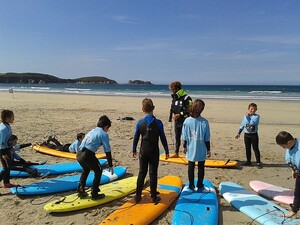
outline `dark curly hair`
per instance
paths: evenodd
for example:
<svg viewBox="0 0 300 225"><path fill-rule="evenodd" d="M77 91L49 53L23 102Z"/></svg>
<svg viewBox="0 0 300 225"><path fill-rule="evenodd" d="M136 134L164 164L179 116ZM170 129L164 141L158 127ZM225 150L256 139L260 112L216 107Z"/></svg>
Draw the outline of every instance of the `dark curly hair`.
<svg viewBox="0 0 300 225"><path fill-rule="evenodd" d="M100 117L98 123L97 122L97 127L105 128L103 127L107 126L110 127L111 125L111 120L105 115L104 115Z"/></svg>

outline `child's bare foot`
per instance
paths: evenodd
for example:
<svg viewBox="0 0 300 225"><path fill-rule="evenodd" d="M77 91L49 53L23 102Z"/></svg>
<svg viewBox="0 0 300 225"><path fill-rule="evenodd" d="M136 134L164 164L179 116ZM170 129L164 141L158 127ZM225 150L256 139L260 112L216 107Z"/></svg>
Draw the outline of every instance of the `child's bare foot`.
<svg viewBox="0 0 300 225"><path fill-rule="evenodd" d="M290 212L287 214L282 215L282 217L291 218L296 218L297 214L298 213L292 212ZM300 224L299 223L299 225L300 225Z"/></svg>

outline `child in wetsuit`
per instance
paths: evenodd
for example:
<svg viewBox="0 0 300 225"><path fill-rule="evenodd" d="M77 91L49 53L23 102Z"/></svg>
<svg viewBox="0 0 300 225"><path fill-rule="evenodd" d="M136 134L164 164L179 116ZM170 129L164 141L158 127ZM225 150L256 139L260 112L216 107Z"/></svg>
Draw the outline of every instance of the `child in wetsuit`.
<svg viewBox="0 0 300 225"><path fill-rule="evenodd" d="M194 190L195 188L194 178L195 162L198 162L198 180L196 185L198 190L201 192L206 189L204 188L203 181L205 173L204 168L205 161L207 157L209 158L211 157L210 144L210 130L209 123L206 119L201 116L202 111L204 110L205 104L201 99L196 99L193 103L190 109L190 116L184 121L183 126L181 138L183 142L183 150L188 160L188 169L189 189Z"/></svg>
<svg viewBox="0 0 300 225"><path fill-rule="evenodd" d="M260 158L259 142L258 131L258 127L260 120L260 116L256 113L257 109L257 105L254 103L250 103L248 106L248 110L243 118L239 131L235 138L237 139L241 136L240 135L244 130L244 141L245 145L247 162L243 165L247 166L251 166L251 145L252 145L254 153L255 153L256 160L256 164L258 168L262 168L262 164Z"/></svg>
<svg viewBox="0 0 300 225"><path fill-rule="evenodd" d="M84 197L87 195L85 191L86 181L91 169L94 171L94 177L91 194L92 199L95 200L100 199L105 197L105 194L99 194L100 190L99 188L102 172L102 168L100 164L98 159L96 158L95 153L101 146L103 146L111 173L112 174L114 173L113 168L112 160L111 151L109 140L108 131L111 126L111 122L109 118L105 115L100 117L96 128L93 129L86 134L77 152L76 158L79 163L83 169L80 179L78 189L78 197Z"/></svg>
<svg viewBox="0 0 300 225"><path fill-rule="evenodd" d="M84 133L78 133L77 136L76 140L71 144L70 143L62 145L55 137L49 136L47 141L41 144L48 147L52 149L55 149L66 152L76 153L85 135Z"/></svg>
<svg viewBox="0 0 300 225"><path fill-rule="evenodd" d="M295 180L294 199L292 204L290 205L292 210L291 212L284 216L289 218L290 217L295 217L300 207L300 142L299 140L294 138L291 134L285 131L281 131L276 137L276 143L285 149L286 149L286 153L285 157L286 163L288 163L293 170L293 172L292 176Z"/></svg>
<svg viewBox="0 0 300 225"><path fill-rule="evenodd" d="M18 151L23 148L31 146L31 143L21 144L22 145L17 145L18 138L16 135L12 135L9 139L8 142L8 146L11 147L11 170L22 171L24 171L31 175L33 177L40 177L44 176L35 169L30 168L30 166L35 165L41 165L45 163L47 161L45 161L41 163L36 163L29 161L24 160L23 158L16 153L16 151Z"/></svg>
<svg viewBox="0 0 300 225"><path fill-rule="evenodd" d="M2 122L0 125L0 156L3 169L0 174L0 181L2 181L3 179L4 184L4 188L9 188L19 186L10 183L10 179L11 161L11 147L8 146L8 140L11 136L12 134L12 130L10 124L14 122L14 113L10 110L2 110L1 113L1 118Z"/></svg>
<svg viewBox="0 0 300 225"><path fill-rule="evenodd" d="M165 135L162 121L154 117L153 113L154 107L152 100L145 98L142 102L142 110L146 115L143 119L139 120L136 126L136 130L134 135L132 151L133 151L133 157L136 157L137 153L137 144L141 135L141 143L139 155L139 172L137 182L136 194L134 198L136 202L140 202L145 178L147 174L148 167L149 165L150 187L150 191L152 202L156 203L160 201L160 197L157 196L157 174L159 162L159 157L160 153L159 148L159 138L160 138L166 154L166 159L169 158L169 151L166 137Z"/></svg>

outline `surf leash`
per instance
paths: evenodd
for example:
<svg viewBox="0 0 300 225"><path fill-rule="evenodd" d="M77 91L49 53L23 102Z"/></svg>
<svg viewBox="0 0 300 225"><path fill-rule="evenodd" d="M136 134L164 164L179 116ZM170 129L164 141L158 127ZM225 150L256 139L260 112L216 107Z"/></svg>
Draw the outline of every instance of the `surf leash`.
<svg viewBox="0 0 300 225"><path fill-rule="evenodd" d="M278 209L280 208L276 209L277 207L276 208L273 206L275 209L262 214L253 219L249 224L250 225L251 225L259 218L270 213L280 210ZM283 223L284 222L280 223L283 224Z"/></svg>
<svg viewBox="0 0 300 225"><path fill-rule="evenodd" d="M189 214L189 212L184 210L180 210L174 209L174 211L176 211L188 214L190 218L190 222L191 220L190 224L193 225L194 223L194 218L190 212Z"/></svg>
<svg viewBox="0 0 300 225"><path fill-rule="evenodd" d="M282 210L276 206L273 206L274 208L283 213L283 222L282 220L281 224L285 224L284 223L287 218L283 210Z"/></svg>
<svg viewBox="0 0 300 225"><path fill-rule="evenodd" d="M44 204L48 202L54 198L57 197L64 197L62 196L54 196L56 195L50 197L50 198L45 201L37 203L35 203L33 202L37 199L31 199L30 202L32 205L39 205Z"/></svg>

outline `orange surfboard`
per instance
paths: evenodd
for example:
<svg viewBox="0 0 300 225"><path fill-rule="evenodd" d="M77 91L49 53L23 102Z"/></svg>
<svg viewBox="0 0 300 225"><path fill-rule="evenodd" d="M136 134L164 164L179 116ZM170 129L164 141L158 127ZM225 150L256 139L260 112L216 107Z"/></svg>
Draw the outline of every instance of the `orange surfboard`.
<svg viewBox="0 0 300 225"><path fill-rule="evenodd" d="M72 159L76 160L76 153L66 152L53 149L49 148L45 146L42 146L38 144L34 144L33 146L32 144L32 148L38 152L43 153L49 155L60 157ZM98 159L105 158L106 156L104 153L102 154L96 154L96 156Z"/></svg>
<svg viewBox="0 0 300 225"><path fill-rule="evenodd" d="M158 187L157 191L160 192L161 201L158 203L152 203L150 195L150 189L148 188L143 191L142 198L140 202L137 204L133 198L124 204L118 209L112 213L105 219L99 224L102 225L147 225L149 224L162 214L165 210L169 208L172 203L176 200L180 193L182 188L182 182L180 178L176 176L167 176L158 180Z"/></svg>
<svg viewBox="0 0 300 225"><path fill-rule="evenodd" d="M207 159L205 162L205 166L208 167L217 167L228 168L232 168L237 167L237 163L239 162L235 161L227 160ZM188 165L188 161L185 156L186 155L180 154L178 158L173 158L165 159L165 154L161 154L160 157L160 161L166 162L170 162L175 163Z"/></svg>

